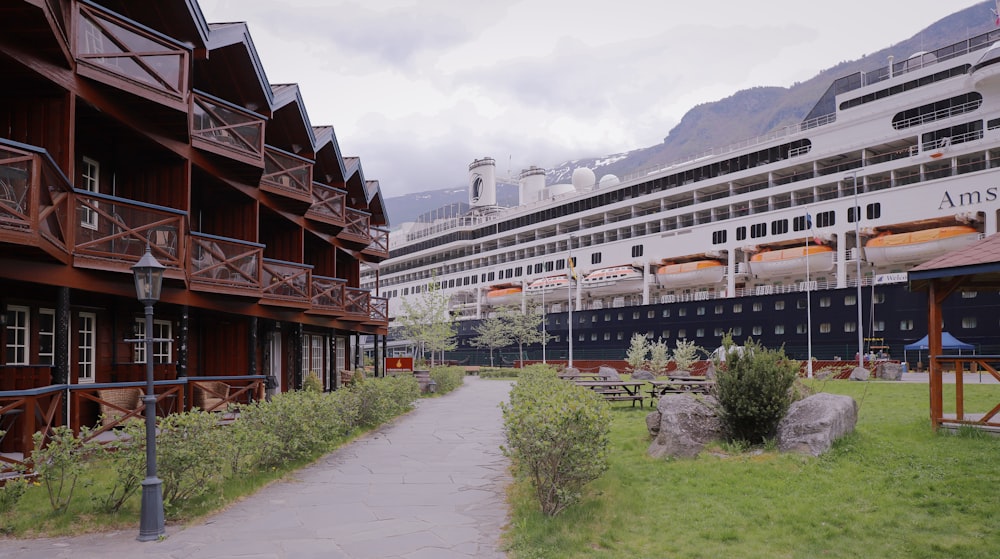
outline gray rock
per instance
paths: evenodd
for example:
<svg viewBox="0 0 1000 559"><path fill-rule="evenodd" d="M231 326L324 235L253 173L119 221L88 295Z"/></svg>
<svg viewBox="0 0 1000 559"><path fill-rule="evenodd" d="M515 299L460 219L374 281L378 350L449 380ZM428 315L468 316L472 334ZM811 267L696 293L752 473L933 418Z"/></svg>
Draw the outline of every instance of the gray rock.
<svg viewBox="0 0 1000 559"><path fill-rule="evenodd" d="M576 377L580 375L579 369L575 367L567 367L561 371L560 374L567 377Z"/></svg>
<svg viewBox="0 0 1000 559"><path fill-rule="evenodd" d="M606 366L600 366L597 374L601 379L606 380L611 380L616 381L621 380L620 376L616 369Z"/></svg>
<svg viewBox="0 0 1000 559"><path fill-rule="evenodd" d="M723 426L716 413L717 402L713 396L698 396L686 394L669 394L660 398L657 408L660 417L658 433L646 452L653 457L695 457L707 443L722 438ZM653 415L647 416L647 428Z"/></svg>
<svg viewBox="0 0 1000 559"><path fill-rule="evenodd" d="M713 362L710 361L705 371L705 376L706 380L713 381L716 379L716 370Z"/></svg>
<svg viewBox="0 0 1000 559"><path fill-rule="evenodd" d="M869 371L865 368L859 366L854 368L850 376L850 380L861 381L865 381L869 380L870 375Z"/></svg>
<svg viewBox="0 0 1000 559"><path fill-rule="evenodd" d="M849 396L826 393L818 393L796 402L792 404L788 412L778 425L777 440L779 450L783 452L795 452L817 456L827 451L835 440L853 431L857 421L857 402Z"/></svg>
<svg viewBox="0 0 1000 559"><path fill-rule="evenodd" d="M647 370L636 370L631 373L631 380L654 380L656 379L655 375L651 372Z"/></svg>
<svg viewBox="0 0 1000 559"><path fill-rule="evenodd" d="M883 380L896 381L900 381L902 377L903 368L900 363L880 363L876 370L876 377Z"/></svg>
<svg viewBox="0 0 1000 559"><path fill-rule="evenodd" d="M661 414L659 411L654 411L647 414L646 419L646 425L650 436L654 437L658 434L660 430Z"/></svg>

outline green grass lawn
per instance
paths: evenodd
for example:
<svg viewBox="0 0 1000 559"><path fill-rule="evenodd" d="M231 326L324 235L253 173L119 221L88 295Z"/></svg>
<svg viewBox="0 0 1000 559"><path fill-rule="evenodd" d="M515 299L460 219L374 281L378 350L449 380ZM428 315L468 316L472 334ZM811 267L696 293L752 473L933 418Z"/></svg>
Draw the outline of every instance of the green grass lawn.
<svg viewBox="0 0 1000 559"><path fill-rule="evenodd" d="M956 435L936 434L930 428L927 384L831 381L812 384L817 390L852 395L860 406L856 432L839 441L829 453L817 458L771 452L733 454L724 446L715 447L690 460L651 459L645 453L650 441L644 419L649 410L615 404L610 471L587 487L583 500L553 519L542 516L528 486L520 482L511 489L512 519L506 536L512 556L521 559L592 558L908 558L983 558L1000 556L1000 438L965 432ZM1000 385L965 386L967 412L985 412L1000 403ZM946 411L954 408L954 387L945 387Z"/></svg>

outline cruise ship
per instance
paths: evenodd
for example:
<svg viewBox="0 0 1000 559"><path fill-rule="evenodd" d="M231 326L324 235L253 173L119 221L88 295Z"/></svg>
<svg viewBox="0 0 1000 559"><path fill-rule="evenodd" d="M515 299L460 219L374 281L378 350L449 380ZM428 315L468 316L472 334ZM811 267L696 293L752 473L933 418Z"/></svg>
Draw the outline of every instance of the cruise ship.
<svg viewBox="0 0 1000 559"><path fill-rule="evenodd" d="M597 176L588 168L574 169L571 184L545 185L545 170L533 167L517 176L519 205L503 209L496 204L497 172L494 160L487 157L469 164L469 210L461 215L406 225L393 235L389 259L368 271L363 283L389 298L389 318L400 312L402 299L422 295L432 283L448 294L458 325L459 348L444 355L459 362L488 363L487 352L470 346L478 322L501 306L537 303L544 314L548 343L529 348L530 359L579 359L623 359L633 332L664 341L689 340L706 349L716 348L727 332L739 341L750 337L800 358L835 359L853 360L860 350L903 358L903 346L926 335L926 296L906 290L907 269L997 232L1000 203L1000 47L996 30L931 52L920 52L879 69L837 78L802 122L690 158L625 176ZM945 330L988 353L999 353L1000 293L957 294L944 306ZM390 342L390 353L406 351L403 339ZM910 353L906 359L915 366L922 356Z"/></svg>

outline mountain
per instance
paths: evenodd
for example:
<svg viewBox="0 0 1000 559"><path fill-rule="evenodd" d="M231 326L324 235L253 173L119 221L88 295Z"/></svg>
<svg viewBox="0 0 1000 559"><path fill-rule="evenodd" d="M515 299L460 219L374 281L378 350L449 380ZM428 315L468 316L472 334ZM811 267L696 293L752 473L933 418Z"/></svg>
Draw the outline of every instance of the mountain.
<svg viewBox="0 0 1000 559"><path fill-rule="evenodd" d="M887 66L889 55L898 63L921 51L931 51L995 29L994 23L987 16L995 2L985 1L941 19L908 39L854 61L845 61L821 71L811 79L787 87L756 87L739 91L724 99L695 106L686 113L678 124L668 132L661 144L602 157L578 159L564 162L546 171L546 184L569 183L574 169L584 166L592 169L598 178L608 173L623 177L641 169L689 159L710 149L724 147L734 142L762 135L781 127L799 123L805 118L836 78L861 71L868 72ZM468 201L468 190L463 187L430 191L386 198L385 202L391 222L395 227L448 205ZM506 206L516 205L517 186L498 183L498 204Z"/></svg>

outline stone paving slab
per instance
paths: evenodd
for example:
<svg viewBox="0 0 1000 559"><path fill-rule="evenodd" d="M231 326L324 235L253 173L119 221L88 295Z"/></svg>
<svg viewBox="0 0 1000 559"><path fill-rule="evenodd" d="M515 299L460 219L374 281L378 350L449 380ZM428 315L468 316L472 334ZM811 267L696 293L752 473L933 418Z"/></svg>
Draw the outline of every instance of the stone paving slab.
<svg viewBox="0 0 1000 559"><path fill-rule="evenodd" d="M507 398L511 382L466 377L466 385L446 396L418 401L417 410L320 459L316 462L192 527L167 526L167 538L158 542L137 543L138 518L135 532L112 532L69 538L24 540L0 539L0 559L123 559L146 558L169 559L308 559L312 558L337 559L505 559L498 540L507 520L505 493L509 481L508 462L499 449L503 442L502 419L498 404Z"/></svg>

